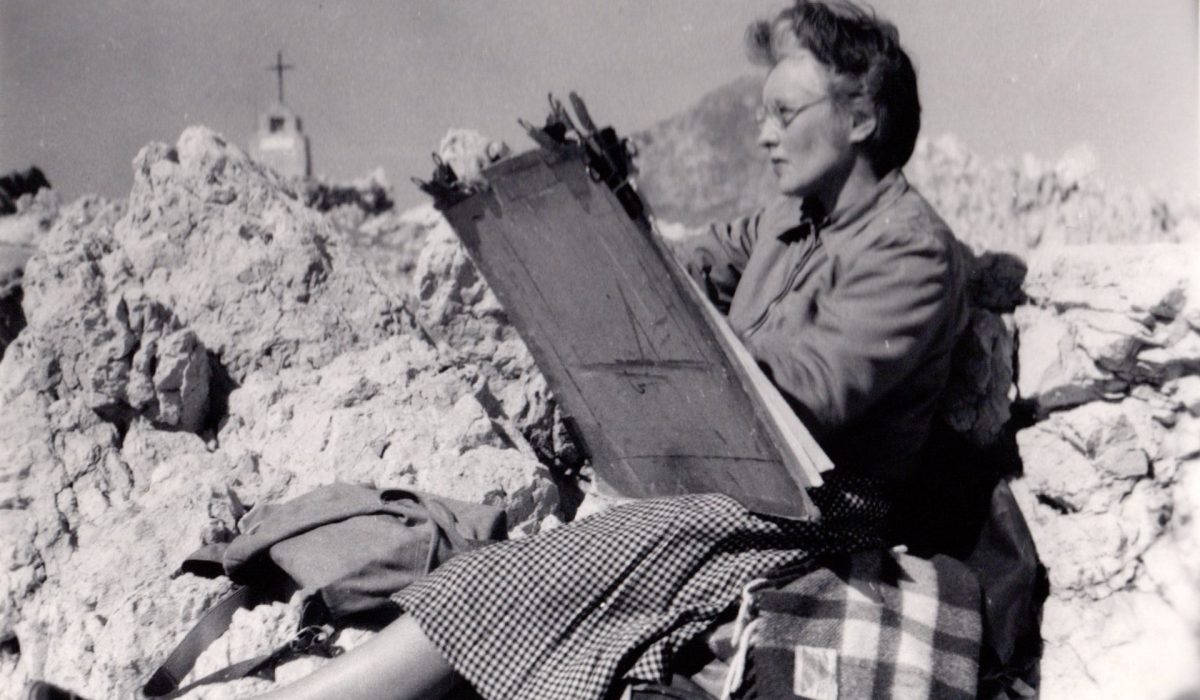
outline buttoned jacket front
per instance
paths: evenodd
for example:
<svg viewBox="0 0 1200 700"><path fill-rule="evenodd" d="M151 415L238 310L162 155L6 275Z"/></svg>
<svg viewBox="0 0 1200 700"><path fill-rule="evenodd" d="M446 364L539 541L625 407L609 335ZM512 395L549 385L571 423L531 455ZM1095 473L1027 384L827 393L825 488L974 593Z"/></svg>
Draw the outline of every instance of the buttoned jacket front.
<svg viewBox="0 0 1200 700"><path fill-rule="evenodd" d="M839 468L896 480L907 475L927 435L949 373L953 345L967 322L964 250L941 219L898 170L892 172L861 202L820 222L802 216L800 200L781 197L749 218L710 227L678 248L686 268L726 313L732 327Z"/></svg>

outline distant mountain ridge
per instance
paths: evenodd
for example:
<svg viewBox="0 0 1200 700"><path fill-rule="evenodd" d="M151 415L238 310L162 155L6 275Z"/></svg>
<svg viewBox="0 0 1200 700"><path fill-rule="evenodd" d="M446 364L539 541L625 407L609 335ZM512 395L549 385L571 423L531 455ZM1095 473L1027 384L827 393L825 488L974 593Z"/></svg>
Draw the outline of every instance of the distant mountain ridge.
<svg viewBox="0 0 1200 700"><path fill-rule="evenodd" d="M774 190L774 179L760 148L756 145L757 127L754 120L754 110L760 99L762 78L746 76L718 88L704 96L691 108L632 136L638 148L639 188L659 219L694 225L750 213L766 202Z"/></svg>

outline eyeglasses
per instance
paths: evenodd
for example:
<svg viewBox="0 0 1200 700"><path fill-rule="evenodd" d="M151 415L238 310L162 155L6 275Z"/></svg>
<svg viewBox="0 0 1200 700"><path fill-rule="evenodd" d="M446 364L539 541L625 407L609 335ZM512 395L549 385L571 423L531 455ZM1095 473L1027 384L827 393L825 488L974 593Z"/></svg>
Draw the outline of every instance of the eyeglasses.
<svg viewBox="0 0 1200 700"><path fill-rule="evenodd" d="M780 129L785 129L804 111L831 98L829 94L797 108L786 107L777 102L758 105L755 112L755 120L760 126L769 120L774 125Z"/></svg>

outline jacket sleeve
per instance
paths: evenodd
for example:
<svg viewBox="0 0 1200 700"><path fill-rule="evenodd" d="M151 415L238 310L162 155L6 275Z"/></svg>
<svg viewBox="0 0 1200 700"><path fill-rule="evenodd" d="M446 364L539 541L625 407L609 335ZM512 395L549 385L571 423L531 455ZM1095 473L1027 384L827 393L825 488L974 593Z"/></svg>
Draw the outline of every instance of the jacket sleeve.
<svg viewBox="0 0 1200 700"><path fill-rule="evenodd" d="M745 340L752 353L780 389L790 398L807 426L818 435L855 422L920 364L955 312L959 296L950 258L954 253L931 236L915 236L903 231L876 240L874 245L834 264L835 283L817 295L809 319L797 319L785 335L751 336Z"/></svg>
<svg viewBox="0 0 1200 700"><path fill-rule="evenodd" d="M764 212L760 210L751 216L739 218L729 223L713 223L671 245L676 258L722 313L727 312L733 295L756 241L760 222Z"/></svg>

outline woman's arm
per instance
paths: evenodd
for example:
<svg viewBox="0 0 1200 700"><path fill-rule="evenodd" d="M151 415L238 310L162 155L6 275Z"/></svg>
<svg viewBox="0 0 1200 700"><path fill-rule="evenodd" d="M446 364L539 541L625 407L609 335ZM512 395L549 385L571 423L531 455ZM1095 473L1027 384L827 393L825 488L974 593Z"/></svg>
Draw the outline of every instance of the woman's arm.
<svg viewBox="0 0 1200 700"><path fill-rule="evenodd" d="M722 313L727 311L733 295L757 238L759 225L764 211L760 210L753 215L739 218L727 223L712 223L684 237L671 241L670 245L676 258Z"/></svg>
<svg viewBox="0 0 1200 700"><path fill-rule="evenodd" d="M946 326L957 318L963 291L953 246L936 237L902 230L882 235L872 245L840 260L834 288L817 295L811 320L795 319L795 325L782 331L788 337L752 335L745 340L749 348L778 387L795 402L806 425L817 435L851 424L912 373L947 336L957 331Z"/></svg>
<svg viewBox="0 0 1200 700"><path fill-rule="evenodd" d="M462 682L443 658L438 648L427 638L414 618L409 615L403 615L369 640L294 683L260 696L258 700L323 700L329 698L344 700L433 700L447 696Z"/></svg>

